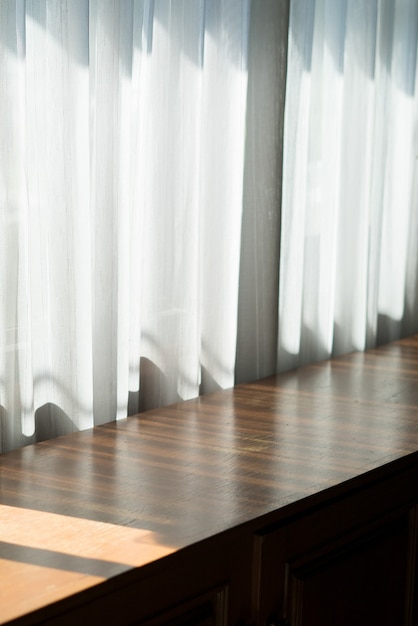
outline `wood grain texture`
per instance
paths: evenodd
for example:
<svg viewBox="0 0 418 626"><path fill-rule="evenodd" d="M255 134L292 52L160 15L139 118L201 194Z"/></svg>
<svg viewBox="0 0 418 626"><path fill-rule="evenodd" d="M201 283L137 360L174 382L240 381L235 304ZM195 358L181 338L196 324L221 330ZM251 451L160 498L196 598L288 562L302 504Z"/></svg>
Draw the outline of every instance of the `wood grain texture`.
<svg viewBox="0 0 418 626"><path fill-rule="evenodd" d="M281 510L284 517L305 498L317 498L335 488L340 493L369 472L418 451L418 337L414 337L364 353L357 353L142 414L121 421L27 447L0 456L0 624L144 565L245 523L267 523L270 515Z"/></svg>

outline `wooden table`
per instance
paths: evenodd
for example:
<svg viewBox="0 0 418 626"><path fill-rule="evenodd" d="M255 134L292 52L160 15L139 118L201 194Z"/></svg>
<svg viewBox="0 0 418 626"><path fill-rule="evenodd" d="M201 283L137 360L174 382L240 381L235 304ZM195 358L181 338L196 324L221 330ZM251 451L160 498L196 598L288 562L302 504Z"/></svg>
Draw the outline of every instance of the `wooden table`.
<svg viewBox="0 0 418 626"><path fill-rule="evenodd" d="M287 623L311 626L331 624L417 624L418 450L418 337L414 337L364 353L352 354L245 385L27 447L0 456L0 623L33 624L186 624Z"/></svg>

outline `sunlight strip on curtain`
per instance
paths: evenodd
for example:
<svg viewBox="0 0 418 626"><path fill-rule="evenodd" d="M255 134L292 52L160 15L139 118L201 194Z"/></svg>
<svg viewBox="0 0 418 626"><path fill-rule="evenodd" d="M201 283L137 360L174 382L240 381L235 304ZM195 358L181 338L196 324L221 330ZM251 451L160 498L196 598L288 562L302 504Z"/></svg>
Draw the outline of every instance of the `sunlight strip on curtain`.
<svg viewBox="0 0 418 626"><path fill-rule="evenodd" d="M245 134L249 16L250 0L89 0L7 0L0 3L0 451L126 416L130 412L196 396L202 390L231 386L234 381Z"/></svg>
<svg viewBox="0 0 418 626"><path fill-rule="evenodd" d="M373 346L418 331L418 121L417 66L418 4L415 0L298 0L291 2L285 123L279 312L278 369L284 370L336 354Z"/></svg>

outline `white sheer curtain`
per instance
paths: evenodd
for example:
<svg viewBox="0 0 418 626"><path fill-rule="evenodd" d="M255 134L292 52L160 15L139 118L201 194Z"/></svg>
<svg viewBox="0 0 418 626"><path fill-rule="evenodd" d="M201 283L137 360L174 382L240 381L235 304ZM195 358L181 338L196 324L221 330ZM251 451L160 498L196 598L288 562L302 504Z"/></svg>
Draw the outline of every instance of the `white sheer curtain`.
<svg viewBox="0 0 418 626"><path fill-rule="evenodd" d="M418 331L418 168L417 36L418 32L418 3L414 0L297 0L291 2L285 126L280 281L278 369L286 369L338 353L362 349Z"/></svg>
<svg viewBox="0 0 418 626"><path fill-rule="evenodd" d="M418 3L414 0L291 0L261 0L1 0L0 5L0 451L97 424L302 364L418 331L418 125L417 70Z"/></svg>
<svg viewBox="0 0 418 626"><path fill-rule="evenodd" d="M250 0L90 0L4 0L0 7L0 451L44 438L106 422L143 408L197 396L201 383L204 390L234 384L247 81L247 52Z"/></svg>

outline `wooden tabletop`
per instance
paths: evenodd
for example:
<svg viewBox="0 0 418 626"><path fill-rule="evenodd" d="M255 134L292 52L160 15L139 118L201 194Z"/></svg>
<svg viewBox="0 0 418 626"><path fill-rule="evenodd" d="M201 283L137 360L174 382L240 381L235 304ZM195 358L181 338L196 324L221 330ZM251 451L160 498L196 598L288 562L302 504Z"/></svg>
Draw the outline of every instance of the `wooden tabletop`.
<svg viewBox="0 0 418 626"><path fill-rule="evenodd" d="M305 498L317 495L418 450L418 336L364 353L355 353L260 381L148 412L121 421L23 448L0 456L0 623L6 622L125 572L152 562L184 547L283 508L284 516L288 507Z"/></svg>

